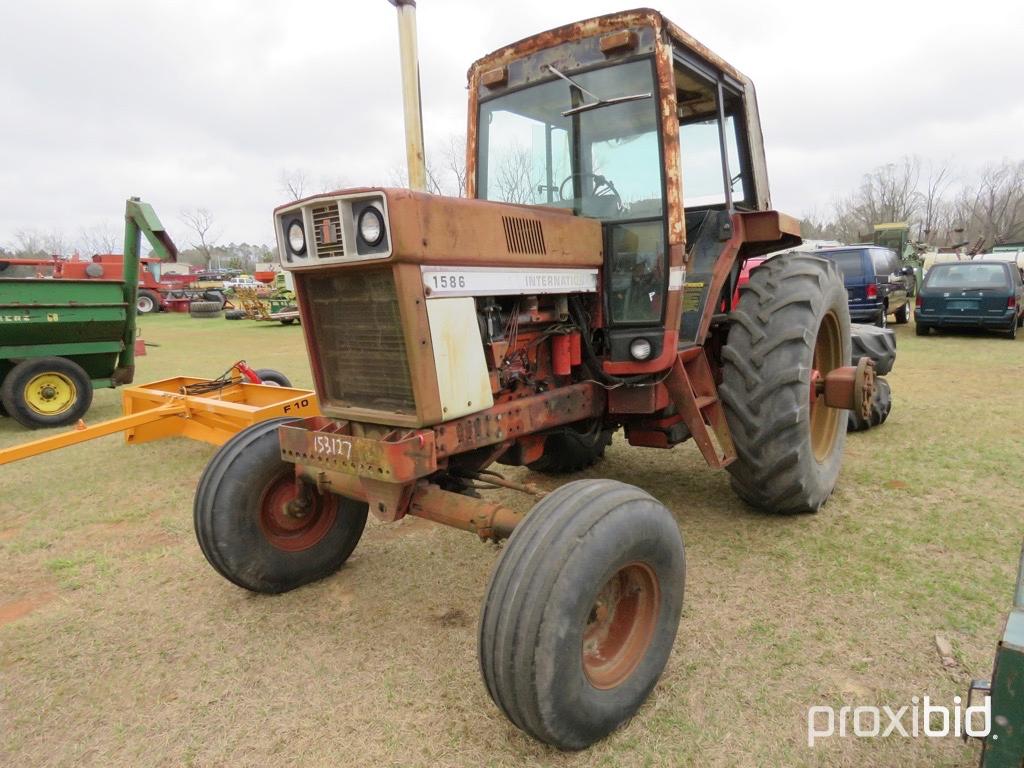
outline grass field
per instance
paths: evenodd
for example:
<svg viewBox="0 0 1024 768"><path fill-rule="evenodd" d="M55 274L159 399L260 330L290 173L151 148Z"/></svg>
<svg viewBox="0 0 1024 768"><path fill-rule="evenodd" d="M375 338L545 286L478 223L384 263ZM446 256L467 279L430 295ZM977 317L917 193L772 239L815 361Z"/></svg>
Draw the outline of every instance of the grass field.
<svg viewBox="0 0 1024 768"><path fill-rule="evenodd" d="M710 471L690 443L668 452L629 448L618 436L603 463L587 474L620 479L646 488L674 511L687 543L689 571L683 621L666 674L631 724L583 754L559 754L523 736L492 706L478 674L475 633L479 607L497 550L470 535L412 519L388 525L371 522L353 557L333 578L279 597L256 596L235 588L208 567L192 535L191 494L213 447L180 439L129 447L114 436L0 469L0 764L23 766L201 765L504 766L973 766L979 749L953 738L831 738L807 748L806 719L809 705L902 705L923 694L948 705L974 677L988 677L1001 623L1009 604L1022 528L1024 340L971 336L916 337L910 326L900 327L891 418L881 429L850 435L837 493L818 515L779 519L755 513L732 496L725 473ZM214 377L239 358L285 371L299 387L311 384L300 328L166 315L141 320L143 337L160 345L138 360L138 383L182 373ZM120 414L118 392L100 391L88 419L93 422ZM11 419L1 419L0 447L30 438ZM936 633L951 641L957 664L944 668L935 648ZM554 481L522 471L511 473L554 488ZM502 492L505 502L525 510L528 500Z"/></svg>

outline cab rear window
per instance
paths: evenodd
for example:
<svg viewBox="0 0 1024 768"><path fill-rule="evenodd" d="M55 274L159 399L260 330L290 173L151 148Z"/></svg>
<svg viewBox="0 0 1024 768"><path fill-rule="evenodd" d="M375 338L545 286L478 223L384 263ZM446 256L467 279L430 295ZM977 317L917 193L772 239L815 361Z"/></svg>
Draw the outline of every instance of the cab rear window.
<svg viewBox="0 0 1024 768"><path fill-rule="evenodd" d="M929 271L924 282L925 287L940 289L947 288L986 289L1008 288L1009 284L1008 273L1002 264L976 264L962 263L935 265Z"/></svg>

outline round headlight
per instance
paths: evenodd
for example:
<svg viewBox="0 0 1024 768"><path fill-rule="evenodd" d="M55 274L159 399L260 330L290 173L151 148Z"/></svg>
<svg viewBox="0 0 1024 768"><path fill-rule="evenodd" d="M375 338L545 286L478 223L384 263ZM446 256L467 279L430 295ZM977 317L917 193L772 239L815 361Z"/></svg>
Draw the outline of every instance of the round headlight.
<svg viewBox="0 0 1024 768"><path fill-rule="evenodd" d="M299 255L304 253L306 249L306 243L304 231L300 222L294 221L289 226L287 231L288 243L290 250L295 254Z"/></svg>
<svg viewBox="0 0 1024 768"><path fill-rule="evenodd" d="M371 206L364 209L359 216L358 225L359 233L364 242L370 246L375 246L379 244L383 238L384 234L384 224L383 217L378 209Z"/></svg>
<svg viewBox="0 0 1024 768"><path fill-rule="evenodd" d="M637 338L632 341L629 348L630 353L633 358L637 360L645 360L649 358L652 352L652 345L647 339L641 338Z"/></svg>

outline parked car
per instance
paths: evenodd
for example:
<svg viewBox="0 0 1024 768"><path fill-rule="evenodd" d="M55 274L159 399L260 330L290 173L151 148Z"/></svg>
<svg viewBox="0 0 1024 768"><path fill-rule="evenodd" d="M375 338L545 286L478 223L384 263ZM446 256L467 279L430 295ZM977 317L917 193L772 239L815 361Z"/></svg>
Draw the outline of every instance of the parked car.
<svg viewBox="0 0 1024 768"><path fill-rule="evenodd" d="M851 320L855 322L868 322L884 328L888 315L893 315L896 323L900 324L908 322L910 314L909 298L914 292L914 268L901 266L899 256L890 249L870 245L821 248L812 253L835 262L843 274L847 291Z"/></svg>
<svg viewBox="0 0 1024 768"><path fill-rule="evenodd" d="M915 318L917 336L927 335L932 328L971 327L1002 331L1011 339L1016 338L1017 330L1024 322L1024 285L1020 271L1013 263L1002 261L973 261L939 264L933 266L926 275L916 301Z"/></svg>
<svg viewBox="0 0 1024 768"><path fill-rule="evenodd" d="M224 290L235 290L239 288L264 288L264 284L256 280L252 275L240 275L224 281Z"/></svg>

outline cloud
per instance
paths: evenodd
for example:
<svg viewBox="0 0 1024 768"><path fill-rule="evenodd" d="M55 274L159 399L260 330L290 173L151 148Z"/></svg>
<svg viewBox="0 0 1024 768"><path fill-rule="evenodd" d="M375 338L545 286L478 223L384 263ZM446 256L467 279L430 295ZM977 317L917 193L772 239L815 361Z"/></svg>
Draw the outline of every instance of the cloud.
<svg viewBox="0 0 1024 768"><path fill-rule="evenodd" d="M25 227L69 233L119 220L125 197L137 194L152 202L176 237L188 239L177 212L202 205L213 211L225 240L270 241L272 208L283 201L279 177L285 168L303 168L312 180L342 178L353 184L386 182L392 169L405 164L395 12L385 0L297 0L286 5L265 0L97 1L88 3L8 4L0 32L0 105L0 244ZM803 0L773 3L752 1L681 6L676 22L755 79L758 90L775 205L797 215L849 189L873 166L912 153L951 161L966 170L1003 157L1024 157L1024 96L1019 87L1018 39L1024 15L1021 4L981 0L967 7L869 2L854 6ZM514 5L459 0L421 0L418 10L422 86L427 140L465 130L466 70L472 61L501 45L567 22L621 8L620 2L522 0Z"/></svg>

